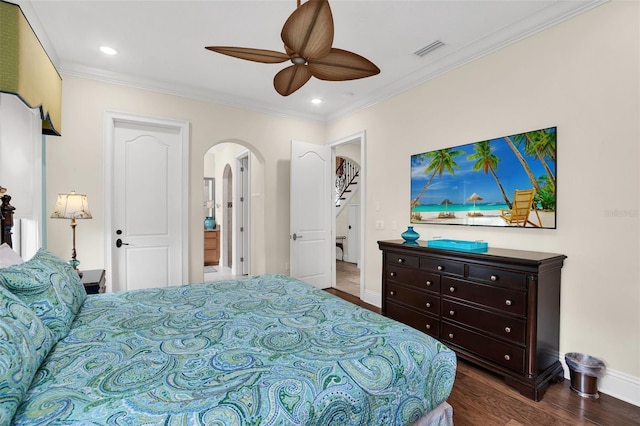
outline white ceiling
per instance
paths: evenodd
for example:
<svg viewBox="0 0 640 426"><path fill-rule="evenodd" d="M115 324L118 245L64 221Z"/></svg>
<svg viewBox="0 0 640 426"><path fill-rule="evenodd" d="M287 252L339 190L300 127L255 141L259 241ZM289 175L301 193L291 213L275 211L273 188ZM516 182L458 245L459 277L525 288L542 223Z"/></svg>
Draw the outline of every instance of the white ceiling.
<svg viewBox="0 0 640 426"><path fill-rule="evenodd" d="M281 97L273 88L273 76L288 64L259 64L205 51L204 46L221 45L261 48L283 51L280 32L285 21L296 7L296 0L239 0L229 1L145 0L141 1L53 0L17 0L60 73L93 78L251 109L325 121L372 104L549 27L601 4L606 0L474 0L466 1L440 0L330 0L335 27L334 46L360 54L375 63L382 70L379 75L365 79L342 82L327 82L313 78L302 88L288 97ZM443 41L444 46L423 57L416 56L414 52L437 40ZM97 50L102 44L114 47L119 53L109 58ZM311 105L310 100L316 97L324 99L321 105Z"/></svg>

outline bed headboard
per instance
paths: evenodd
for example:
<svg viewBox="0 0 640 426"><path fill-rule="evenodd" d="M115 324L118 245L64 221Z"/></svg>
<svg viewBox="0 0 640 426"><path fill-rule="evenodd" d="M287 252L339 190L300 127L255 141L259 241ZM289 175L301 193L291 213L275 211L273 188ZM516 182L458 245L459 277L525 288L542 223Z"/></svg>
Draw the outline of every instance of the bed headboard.
<svg viewBox="0 0 640 426"><path fill-rule="evenodd" d="M0 187L1 202L0 209L0 217L1 225L0 244L5 243L12 247L12 238L13 218L15 207L10 204L11 196L6 194L6 188Z"/></svg>

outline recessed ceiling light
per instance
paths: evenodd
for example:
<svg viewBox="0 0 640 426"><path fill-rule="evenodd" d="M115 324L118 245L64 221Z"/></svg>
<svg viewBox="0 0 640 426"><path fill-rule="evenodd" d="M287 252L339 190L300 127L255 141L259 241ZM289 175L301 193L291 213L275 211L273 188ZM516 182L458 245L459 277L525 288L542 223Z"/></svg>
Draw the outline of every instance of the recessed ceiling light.
<svg viewBox="0 0 640 426"><path fill-rule="evenodd" d="M109 55L113 55L117 54L117 51L113 48L106 46L101 46L100 49L103 53Z"/></svg>
<svg viewBox="0 0 640 426"><path fill-rule="evenodd" d="M315 98L310 101L314 104L320 104L322 103L322 99L316 98Z"/></svg>

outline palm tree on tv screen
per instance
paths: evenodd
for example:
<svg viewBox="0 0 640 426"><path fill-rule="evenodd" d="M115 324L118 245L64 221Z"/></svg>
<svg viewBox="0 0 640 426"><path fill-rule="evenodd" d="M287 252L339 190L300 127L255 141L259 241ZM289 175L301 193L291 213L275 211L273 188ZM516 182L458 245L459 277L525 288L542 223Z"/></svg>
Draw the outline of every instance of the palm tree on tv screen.
<svg viewBox="0 0 640 426"><path fill-rule="evenodd" d="M504 139L508 145L512 150L521 164L530 181L535 189L537 194L541 190L540 186L526 160L520 152L516 144L521 144L526 139L523 134L520 135L516 135L504 137ZM513 140L511 139L513 136Z"/></svg>
<svg viewBox="0 0 640 426"><path fill-rule="evenodd" d="M513 136L514 142L518 145L523 144L525 155L534 156L539 160L543 167L548 178L547 182L553 189L555 193L555 177L553 172L547 161L549 159L555 163L556 159L556 141L555 132L552 132L551 129L543 129Z"/></svg>
<svg viewBox="0 0 640 426"><path fill-rule="evenodd" d="M475 152L467 157L468 160L476 160L472 168L473 171L477 172L481 170L486 174L490 173L495 180L507 205L511 209L512 205L496 173L500 159L500 158L492 153L493 149L489 140L475 143L474 148Z"/></svg>
<svg viewBox="0 0 640 426"><path fill-rule="evenodd" d="M432 173L429 179L415 198L411 201L411 208L419 205L419 201L422 196L431 183L436 174L441 177L445 170L454 176L455 170L461 168L456 162L454 158L465 153L464 151L451 148L448 148L420 154L416 155L418 160L427 159L431 159L425 170L425 174Z"/></svg>

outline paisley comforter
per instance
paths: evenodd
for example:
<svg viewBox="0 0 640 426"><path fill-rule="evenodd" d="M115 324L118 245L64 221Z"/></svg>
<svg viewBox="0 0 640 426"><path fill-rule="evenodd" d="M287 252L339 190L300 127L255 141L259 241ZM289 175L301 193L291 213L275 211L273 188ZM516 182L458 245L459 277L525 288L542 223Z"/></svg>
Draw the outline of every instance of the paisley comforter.
<svg viewBox="0 0 640 426"><path fill-rule="evenodd" d="M409 327L356 306L287 276L266 275L238 280L88 296L74 321L68 335L57 343L39 369L13 420L14 425L50 424L97 425L408 425L446 400L452 388L456 365L455 354L436 340Z"/></svg>

